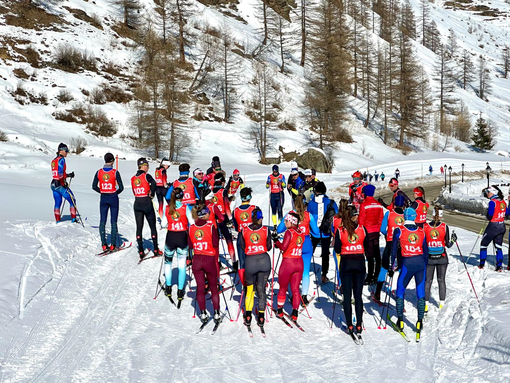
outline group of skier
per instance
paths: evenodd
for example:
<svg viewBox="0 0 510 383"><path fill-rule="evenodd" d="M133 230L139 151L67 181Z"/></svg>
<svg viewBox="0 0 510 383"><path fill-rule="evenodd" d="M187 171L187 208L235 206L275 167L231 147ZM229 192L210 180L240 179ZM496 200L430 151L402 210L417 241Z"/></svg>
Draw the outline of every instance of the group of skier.
<svg viewBox="0 0 510 383"><path fill-rule="evenodd" d="M270 293L272 298L275 275L275 249L280 250L282 261L278 270L279 286L275 314L289 325L284 315L297 325L300 304L305 307L309 304L310 268L314 250L320 243L322 263L320 285L330 282L328 277L330 248L334 248L335 274L335 287L341 290L347 331L358 342L363 330L363 312L362 291L365 284L371 289L373 300L383 306L382 322L385 307L389 306L390 291L381 301L381 292L391 290L395 271L399 272L395 295L397 322L392 324L404 337L404 293L411 279L415 279L418 314L416 328L418 340L429 305L431 286L436 273L439 286L439 308L443 307L446 295L445 275L448 263L447 250L458 240L442 220L442 210L438 205L433 208L432 220L427 222L428 205L423 187L415 187L413 201L401 190L397 177L392 177L387 185L393 194L390 204L374 197L376 187L363 181L363 175L358 171L353 174L348 199L342 199L339 204L328 197L326 185L317 179L312 168L301 173L294 162L287 182L276 164L267 179L272 228L263 225L263 211L251 203L252 189L245 186L239 171L235 169L228 182L218 156L214 156L206 174L198 167L190 177L190 164L179 164L179 178L168 183L167 171L171 162L163 158L153 177L148 173L150 163L144 158L137 159L138 172L130 179L135 201L133 206L136 223L136 237L140 262L147 258L142 235L144 220L149 224L155 257L164 255L164 282L161 287L172 302L172 264L175 256L178 270L177 297L180 304L185 295L186 267L190 265L196 282L196 299L200 312L199 316L204 325L209 321L206 305L206 292L210 292L216 326L221 323L220 304L220 239L225 239L233 273L237 273L243 286L244 304L244 321L250 330L256 292L258 299L257 325L263 328L268 298L269 280L272 272ZM118 196L124 188L119 171L114 168L115 158L111 153L105 153L104 166L95 173L92 189L101 194L99 229L103 253L119 250L117 221L119 206ZM494 186L484 190L490 201L487 216L489 222L481 242L479 267L484 268L489 243L493 241L497 250L496 270L501 271L503 258L501 245L505 231L504 219L510 212L500 190ZM69 201L72 221L77 219L76 200L66 180L75 174L66 172L65 159L69 150L65 144L59 144L57 155L51 165L53 180L51 186L55 201L55 220L60 222L62 197ZM166 217L167 226L164 251L159 250L156 214L152 199L157 196L160 225ZM283 215L284 189L289 192L293 209ZM287 296L287 291L291 291L292 313L287 315L283 310ZM111 240L108 246L105 228L109 210L111 218ZM239 190L241 204L231 211L231 204ZM380 233L387 241L381 258L379 246ZM351 297L354 301L355 314L353 322ZM237 232L236 249L232 229ZM272 263L268 252L273 249Z"/></svg>

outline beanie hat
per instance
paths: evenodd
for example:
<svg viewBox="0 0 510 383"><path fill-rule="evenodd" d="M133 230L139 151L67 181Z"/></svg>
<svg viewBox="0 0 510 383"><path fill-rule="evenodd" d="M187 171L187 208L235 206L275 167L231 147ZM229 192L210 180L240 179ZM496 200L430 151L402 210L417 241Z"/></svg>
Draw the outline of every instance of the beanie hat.
<svg viewBox="0 0 510 383"><path fill-rule="evenodd" d="M410 207L409 207L404 210L404 219L407 221L415 221L415 220L417 216L416 210Z"/></svg>
<svg viewBox="0 0 510 383"><path fill-rule="evenodd" d="M306 169L304 173L305 176L312 176L313 174L311 169Z"/></svg>
<svg viewBox="0 0 510 383"><path fill-rule="evenodd" d="M317 194L325 194L327 190L326 185L325 186L324 182L318 182L314 189Z"/></svg>
<svg viewBox="0 0 510 383"><path fill-rule="evenodd" d="M278 165L273 165L272 167L272 171L275 172L275 171L278 172L279 170L279 169Z"/></svg>
<svg viewBox="0 0 510 383"><path fill-rule="evenodd" d="M225 179L223 175L223 173L219 172L214 175L214 178L215 184L220 184L225 181Z"/></svg>
<svg viewBox="0 0 510 383"><path fill-rule="evenodd" d="M397 207L403 207L405 203L405 199L404 196L401 195L397 195L394 200L394 206Z"/></svg>
<svg viewBox="0 0 510 383"><path fill-rule="evenodd" d="M69 152L68 146L66 144L62 143L61 142L58 146L58 151L64 151Z"/></svg>
<svg viewBox="0 0 510 383"><path fill-rule="evenodd" d="M366 196L368 196L373 197L376 189L377 188L373 185L365 185L362 190L362 193Z"/></svg>
<svg viewBox="0 0 510 383"><path fill-rule="evenodd" d="M104 155L104 159L105 163L110 163L114 161L115 159L114 155L113 154L108 152Z"/></svg>
<svg viewBox="0 0 510 383"><path fill-rule="evenodd" d="M147 160L147 159L142 157L137 160L137 164L139 168L142 166L146 165L148 166L149 164Z"/></svg>
<svg viewBox="0 0 510 383"><path fill-rule="evenodd" d="M179 165L179 173L182 174L189 174L190 166L189 164L185 163Z"/></svg>

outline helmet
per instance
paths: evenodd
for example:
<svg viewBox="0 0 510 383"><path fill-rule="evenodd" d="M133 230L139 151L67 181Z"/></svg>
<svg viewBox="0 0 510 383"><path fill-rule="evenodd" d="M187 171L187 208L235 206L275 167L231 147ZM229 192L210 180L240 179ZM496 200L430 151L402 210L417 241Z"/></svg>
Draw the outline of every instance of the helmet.
<svg viewBox="0 0 510 383"><path fill-rule="evenodd" d="M279 172L279 168L278 165L273 165L272 167L272 171L274 172L276 172L274 171Z"/></svg>
<svg viewBox="0 0 510 383"><path fill-rule="evenodd" d="M357 178L361 179L362 177L362 176L361 172L357 171L353 173L351 177L353 178Z"/></svg>
<svg viewBox="0 0 510 383"><path fill-rule="evenodd" d="M137 164L139 168L142 166L146 165L148 166L149 164L147 160L147 159L142 157L137 160Z"/></svg>
<svg viewBox="0 0 510 383"><path fill-rule="evenodd" d="M237 169L236 168L233 172L233 175L239 175L240 173L241 172Z"/></svg>

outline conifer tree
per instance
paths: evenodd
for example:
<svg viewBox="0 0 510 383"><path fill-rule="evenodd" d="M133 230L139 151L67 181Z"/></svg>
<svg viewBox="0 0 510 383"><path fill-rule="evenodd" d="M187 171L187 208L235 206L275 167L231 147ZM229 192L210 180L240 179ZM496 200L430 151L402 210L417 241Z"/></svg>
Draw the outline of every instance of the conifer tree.
<svg viewBox="0 0 510 383"><path fill-rule="evenodd" d="M478 149L482 151L491 150L496 144L494 132L494 125L492 125L492 133L491 130L491 125L483 118L480 112L480 117L476 120L474 133L471 138L473 142L473 146Z"/></svg>

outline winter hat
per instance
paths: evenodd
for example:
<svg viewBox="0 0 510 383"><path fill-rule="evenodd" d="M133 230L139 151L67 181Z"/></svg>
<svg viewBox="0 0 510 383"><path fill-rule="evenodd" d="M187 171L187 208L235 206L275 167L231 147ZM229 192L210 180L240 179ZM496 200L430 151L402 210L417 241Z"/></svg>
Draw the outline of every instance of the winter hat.
<svg viewBox="0 0 510 383"><path fill-rule="evenodd" d="M202 174L203 176L204 173L202 169L198 168L197 168L193 171L193 175L196 176L200 174Z"/></svg>
<svg viewBox="0 0 510 383"><path fill-rule="evenodd" d="M185 163L179 165L179 171L180 175L185 175L189 174L190 166L189 164Z"/></svg>
<svg viewBox="0 0 510 383"><path fill-rule="evenodd" d="M165 165L170 166L171 166L171 162L165 157L164 157L161 162L161 166Z"/></svg>
<svg viewBox="0 0 510 383"><path fill-rule="evenodd" d="M306 169L304 173L305 176L312 176L313 174L312 175L312 170L310 169Z"/></svg>
<svg viewBox="0 0 510 383"><path fill-rule="evenodd" d="M398 182L397 178L394 177L389 180L389 185L394 185L398 186L399 182Z"/></svg>
<svg viewBox="0 0 510 383"><path fill-rule="evenodd" d="M256 207L252 212L252 220L258 220L263 219L263 214L260 208L258 207Z"/></svg>
<svg viewBox="0 0 510 383"><path fill-rule="evenodd" d="M366 196L368 196L373 197L376 189L377 188L373 185L365 185L362 190L362 193Z"/></svg>
<svg viewBox="0 0 510 383"><path fill-rule="evenodd" d="M405 203L405 199L404 196L401 195L397 195L394 200L394 206L397 207L403 207Z"/></svg>
<svg viewBox="0 0 510 383"><path fill-rule="evenodd" d="M61 142L58 146L58 152L62 151L69 152L68 146L66 144L62 143Z"/></svg>
<svg viewBox="0 0 510 383"><path fill-rule="evenodd" d="M148 166L149 164L147 160L147 159L142 157L137 160L137 164L139 168L142 166L146 165Z"/></svg>
<svg viewBox="0 0 510 383"><path fill-rule="evenodd" d="M404 219L407 221L415 221L415 220L417 216L415 209L409 207L404 210Z"/></svg>
<svg viewBox="0 0 510 383"><path fill-rule="evenodd" d="M419 197L423 197L424 193L424 189L421 187L417 187L413 189L413 193L414 193Z"/></svg>
<svg viewBox="0 0 510 383"><path fill-rule="evenodd" d="M276 172L274 171L279 172L279 168L278 165L273 165L272 167L272 171L274 172Z"/></svg>
<svg viewBox="0 0 510 383"><path fill-rule="evenodd" d="M325 194L327 190L326 185L325 186L324 182L318 182L314 189L314 191L318 194Z"/></svg>
<svg viewBox="0 0 510 383"><path fill-rule="evenodd" d="M213 156L212 158L212 162L220 162L220 160L219 156Z"/></svg>
<svg viewBox="0 0 510 383"><path fill-rule="evenodd" d="M220 168L221 168L221 165L219 161L213 161L212 163L212 167L213 169Z"/></svg>
<svg viewBox="0 0 510 383"><path fill-rule="evenodd" d="M236 168L233 172L233 175L239 175L240 173L241 172L237 169Z"/></svg>
<svg viewBox="0 0 510 383"><path fill-rule="evenodd" d="M293 175L298 174L298 170L294 168L294 169L291 170L291 175Z"/></svg>
<svg viewBox="0 0 510 383"><path fill-rule="evenodd" d="M114 162L115 158L113 154L109 152L104 155L104 159L105 163L110 163Z"/></svg>
<svg viewBox="0 0 510 383"><path fill-rule="evenodd" d="M249 187L244 187L246 188L241 189L240 193L241 201L243 201L243 202L251 200L252 196L251 197L252 191L253 190Z"/></svg>
<svg viewBox="0 0 510 383"><path fill-rule="evenodd" d="M492 187L487 188L486 191L487 195L489 193L495 194L493 195L498 195L498 190L495 188L491 186Z"/></svg>
<svg viewBox="0 0 510 383"><path fill-rule="evenodd" d="M221 172L214 174L214 178L215 184L220 184L225 181L225 179L222 173Z"/></svg>
<svg viewBox="0 0 510 383"><path fill-rule="evenodd" d="M204 205L201 209L197 211L197 215L199 218L203 218L204 217L208 214L210 213L210 211L208 207Z"/></svg>

